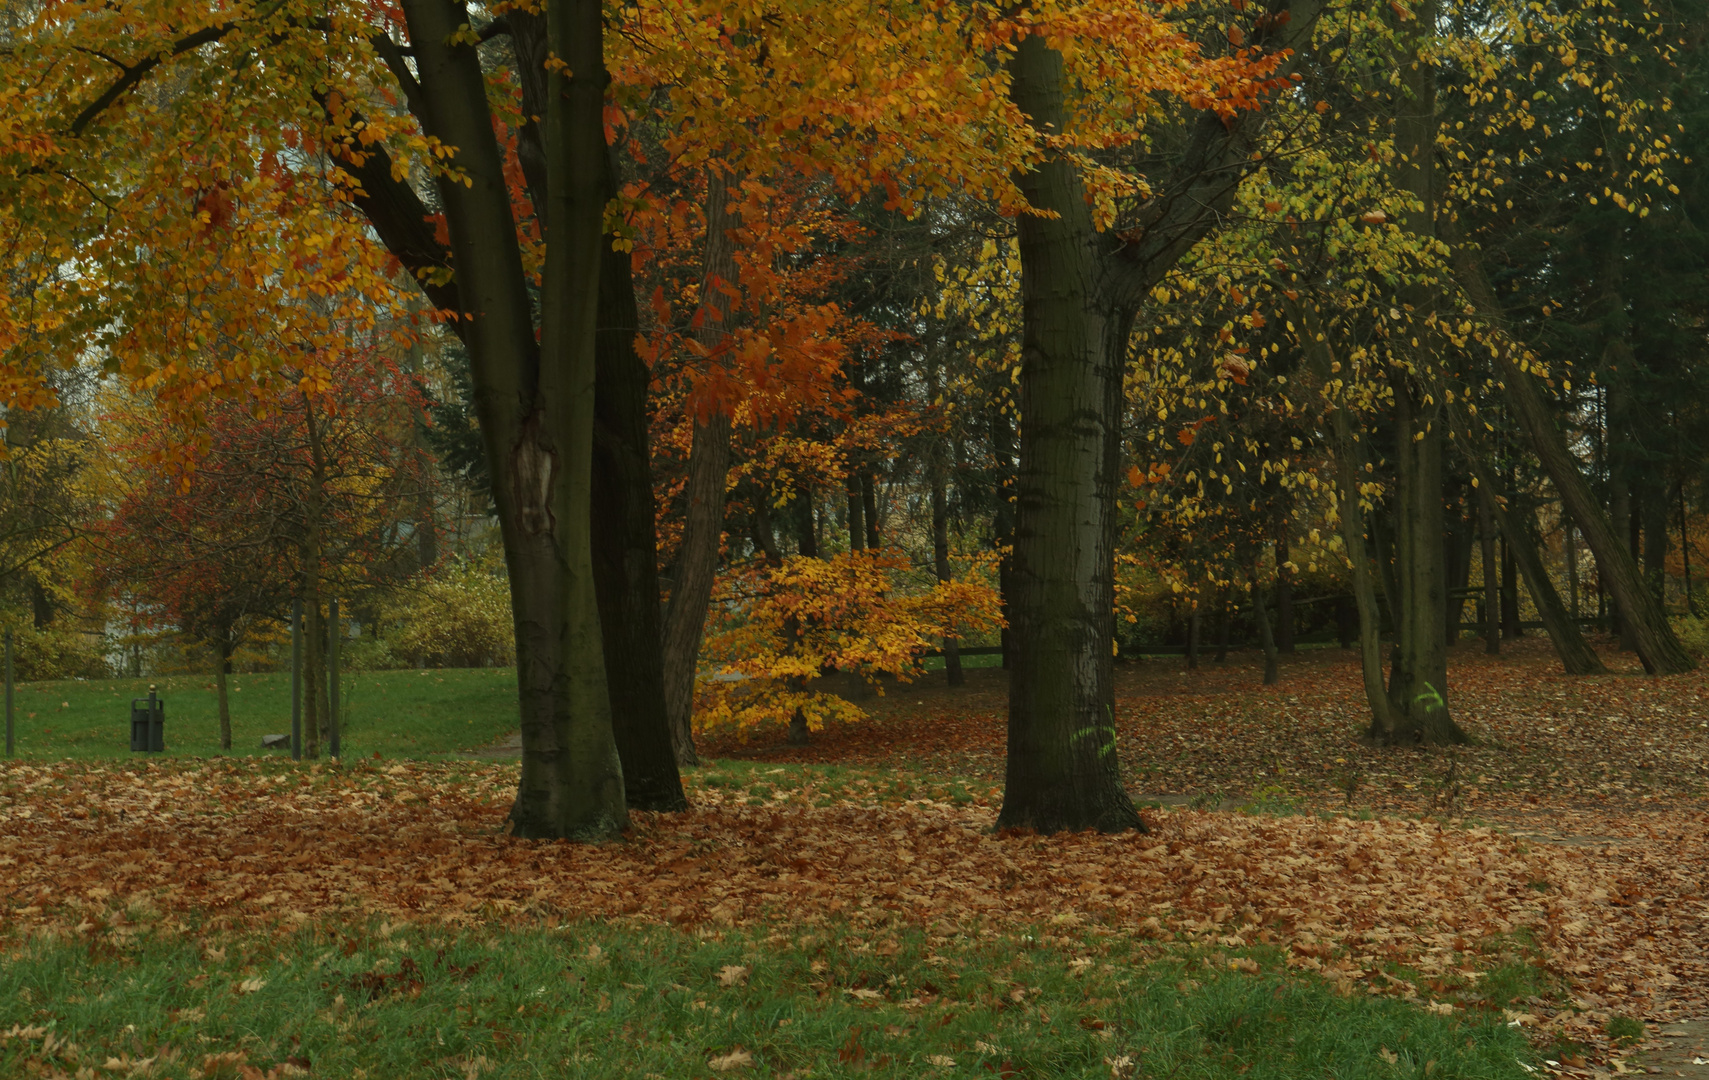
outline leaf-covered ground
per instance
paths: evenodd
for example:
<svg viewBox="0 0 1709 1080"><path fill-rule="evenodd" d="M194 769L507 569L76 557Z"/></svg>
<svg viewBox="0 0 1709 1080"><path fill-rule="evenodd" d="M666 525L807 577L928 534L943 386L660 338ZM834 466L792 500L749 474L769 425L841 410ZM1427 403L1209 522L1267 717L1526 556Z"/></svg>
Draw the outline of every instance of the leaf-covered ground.
<svg viewBox="0 0 1709 1080"><path fill-rule="evenodd" d="M1247 661L1189 674L1161 661L1124 670L1119 714L1130 783L1153 799L1147 835L1001 836L992 833L1002 741L1000 672L958 692L920 685L891 691L866 726L829 732L803 751L765 743L712 748L727 759L690 775L695 810L679 815L636 814L629 839L602 848L511 840L502 829L517 766L511 762L412 763L366 760L335 766L251 760L5 763L0 773L0 938L117 940L147 928L244 931L376 918L465 927L611 922L761 933L768 927L913 927L941 933L985 933L1044 925L1193 947L1234 963L1263 948L1344 991L1404 997L1443 1014L1506 1008L1505 1019L1607 1061L1623 1016L1672 1022L1709 1015L1709 803L1704 799L1706 677L1564 679L1535 645L1491 661L1465 648L1455 658L1453 705L1479 744L1448 753L1361 748L1357 671L1338 652L1307 653L1286 665L1281 686L1263 689ZM1515 972L1547 971L1513 1003Z"/></svg>

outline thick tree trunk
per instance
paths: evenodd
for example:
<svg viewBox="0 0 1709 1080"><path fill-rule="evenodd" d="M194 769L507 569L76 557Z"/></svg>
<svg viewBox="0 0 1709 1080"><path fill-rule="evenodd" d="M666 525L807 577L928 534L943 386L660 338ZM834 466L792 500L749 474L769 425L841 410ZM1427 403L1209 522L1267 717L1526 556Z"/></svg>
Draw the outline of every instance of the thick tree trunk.
<svg viewBox="0 0 1709 1080"><path fill-rule="evenodd" d="M1020 386L1021 440L1014 543L1013 649L1005 794L998 827L1060 830L1144 828L1120 779L1113 711L1113 559L1115 474L1120 443L1111 427L1120 423L1128 321L1114 316L1102 299L1096 234L1073 159L1049 151L1041 164L1016 178L1031 206L1056 216L1021 215L1017 221L1021 254L1023 323ZM1038 131L1066 130L1063 58L1040 37L1029 35L1009 58L1012 99Z"/></svg>
<svg viewBox="0 0 1709 1080"><path fill-rule="evenodd" d="M1397 639L1389 684L1390 716L1373 724L1371 738L1385 744L1443 744L1469 741L1449 712L1444 626L1447 607L1447 582L1443 542L1444 529L1442 460L1445 437L1440 399L1421 390L1412 373L1392 368L1396 450L1395 546L1398 607L1392 611ZM1405 214L1404 230L1423 241L1434 240L1436 196L1433 149L1437 133L1435 67L1424 58L1423 42L1434 26L1437 3L1425 0L1416 7L1404 32L1411 34L1410 56L1401 58L1400 91L1395 98L1396 183L1415 197L1419 205ZM1430 334L1421 323L1437 307L1434 287L1420 283L1403 290L1414 324L1410 334ZM1421 348L1415 335L1411 346L1420 372L1428 370L1430 343ZM1397 350L1406 349L1403 327L1392 343Z"/></svg>
<svg viewBox="0 0 1709 1080"><path fill-rule="evenodd" d="M1396 433L1396 575L1399 586L1398 607L1394 614L1397 642L1388 688L1391 716L1388 723L1374 723L1369 734L1374 741L1390 745L1435 745L1464 743L1470 740L1453 720L1447 704L1446 647L1442 631L1446 608L1446 579L1442 545L1443 521L1441 461L1444 435L1439 405L1423 403L1406 375L1396 375L1394 386Z"/></svg>
<svg viewBox="0 0 1709 1080"><path fill-rule="evenodd" d="M693 701L700 649L722 547L725 503L728 483L731 430L729 417L720 412L694 424L685 492L684 527L672 574L671 597L664 616L663 651L665 701L677 760L682 767L699 764L692 733ZM728 346L733 303L725 289L738 283L733 231L740 223L729 207L731 196L728 180L716 165L708 170L706 215L707 233L695 337L709 355L719 356Z"/></svg>
<svg viewBox="0 0 1709 1080"><path fill-rule="evenodd" d="M1500 597L1502 635L1505 640L1514 640L1523 636L1519 595L1517 564L1510 537L1504 532L1501 538L1501 557L1500 568L1501 574Z"/></svg>
<svg viewBox="0 0 1709 1080"><path fill-rule="evenodd" d="M613 249L614 234L602 237L595 353L595 428L590 500L594 519L605 526L593 531L596 594L614 730L630 806L667 811L685 807L665 706L654 502L648 434L650 419L647 369L632 347L639 323L629 254ZM510 12L511 38L519 63L523 113L531 118L546 114L546 62L550 56L545 15L521 10ZM531 200L543 225L549 182L543 135L532 118L521 124L518 152ZM613 151L604 157L603 191L608 199L616 195L620 181Z"/></svg>
<svg viewBox="0 0 1709 1080"><path fill-rule="evenodd" d="M594 456L591 490L592 517L602 525L593 534L594 571L614 736L622 766L628 806L644 810L675 811L687 808L665 701L654 498L649 451L649 373L633 346L639 323L629 252L614 250L610 235L602 239L596 359ZM604 190L613 196L616 191L614 168L607 154Z"/></svg>
<svg viewBox="0 0 1709 1080"><path fill-rule="evenodd" d="M1532 374L1521 370L1512 349L1501 349L1496 353L1504 390L1518 420L1562 500L1563 508L1577 526L1597 560L1599 585L1605 584L1632 625L1633 644L1646 670L1653 674L1674 674L1694 670L1696 665L1678 641L1662 609L1644 583L1642 574L1597 500ZM1476 254L1459 246L1457 260L1460 283L1474 304L1490 316L1499 316L1501 309Z"/></svg>

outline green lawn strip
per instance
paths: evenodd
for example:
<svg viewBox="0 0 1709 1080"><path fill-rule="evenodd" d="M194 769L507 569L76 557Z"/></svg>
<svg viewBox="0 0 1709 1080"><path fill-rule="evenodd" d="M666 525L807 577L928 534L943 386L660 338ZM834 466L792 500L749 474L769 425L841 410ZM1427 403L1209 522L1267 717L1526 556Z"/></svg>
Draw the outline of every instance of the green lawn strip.
<svg viewBox="0 0 1709 1080"><path fill-rule="evenodd" d="M515 676L512 668L412 670L346 673L341 680L341 730L344 756L421 757L483 747L513 732L518 722ZM211 676L175 675L150 679L76 680L24 683L16 686L14 714L17 752L23 758L145 758L128 750L131 699L145 697L152 682L165 702L165 756L211 757L219 753L216 691ZM290 680L287 672L231 676L232 754L282 756L289 751L263 751L261 735L290 732Z"/></svg>
<svg viewBox="0 0 1709 1080"><path fill-rule="evenodd" d="M469 930L326 923L278 936L139 932L14 943L0 968L0 1075L128 1067L154 1057L150 1077L238 1076L241 1068L307 1067L316 1076L665 1077L997 1076L1105 1080L1111 1077L1520 1078L1537 1055L1496 1010L1471 1009L1445 1016L1359 990L1342 997L1324 980L1284 969L1273 952L1193 950L1080 931L946 933L852 925L711 931L580 923L563 929ZM1257 964L1254 973L1229 968L1236 957Z"/></svg>

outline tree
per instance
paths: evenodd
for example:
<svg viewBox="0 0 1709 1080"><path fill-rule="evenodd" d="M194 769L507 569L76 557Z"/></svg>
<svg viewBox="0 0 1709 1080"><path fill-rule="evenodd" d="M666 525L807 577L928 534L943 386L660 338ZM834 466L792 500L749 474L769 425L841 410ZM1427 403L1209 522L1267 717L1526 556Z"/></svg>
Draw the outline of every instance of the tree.
<svg viewBox="0 0 1709 1080"><path fill-rule="evenodd" d="M327 598L353 599L414 574L412 522L433 463L413 447L409 434L424 405L417 381L369 351L352 351L313 364L320 371L248 398L212 402L200 432L207 441L190 462L179 464L182 434L153 422L135 398L121 401L102 420L110 435L112 504L89 525L96 566L107 588L124 590L152 605L156 620L208 645L214 651L222 748L230 749L230 717L226 686L232 655L259 621L283 619L293 599L305 603L306 624L306 754L316 757L327 708L322 696Z"/></svg>

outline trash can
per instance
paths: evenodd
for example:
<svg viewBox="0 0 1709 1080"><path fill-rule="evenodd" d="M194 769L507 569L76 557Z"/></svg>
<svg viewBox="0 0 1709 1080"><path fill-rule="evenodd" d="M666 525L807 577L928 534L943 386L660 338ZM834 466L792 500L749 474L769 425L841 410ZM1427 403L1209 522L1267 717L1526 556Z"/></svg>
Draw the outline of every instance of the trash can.
<svg viewBox="0 0 1709 1080"><path fill-rule="evenodd" d="M131 705L131 742L130 749L134 752L159 752L164 750L164 702L156 697L155 688L151 685L148 697L133 699Z"/></svg>

